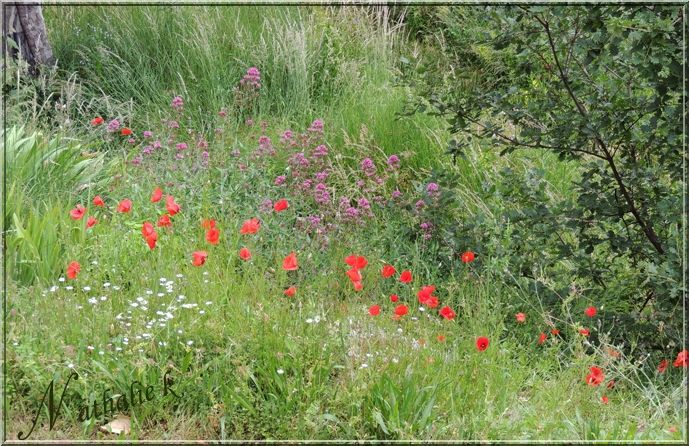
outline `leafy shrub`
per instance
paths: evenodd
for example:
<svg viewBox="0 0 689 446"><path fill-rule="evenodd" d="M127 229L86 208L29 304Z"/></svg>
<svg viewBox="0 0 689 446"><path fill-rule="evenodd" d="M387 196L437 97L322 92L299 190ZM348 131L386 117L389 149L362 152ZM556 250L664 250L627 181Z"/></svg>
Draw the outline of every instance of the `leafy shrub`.
<svg viewBox="0 0 689 446"><path fill-rule="evenodd" d="M492 88L453 88L458 80L452 76L441 82L421 70L406 73L422 98L415 102L416 111L427 111L446 117L455 136L448 151L459 157L471 142L506 155L516 151L552 153L577 166L570 195L550 198L542 172L504 171L495 192L508 204L488 226L481 227L481 217L457 232L462 238L473 232L474 240L488 240L509 228L508 268L534 281L537 288L545 288L533 271L540 271L556 284L547 293L552 306L571 289L611 311L606 323L618 327L616 340L655 349L676 345L682 337L681 300L685 291L681 284L681 218L682 157L680 152L681 56L681 10L676 7L485 7L482 25L490 30L467 42L449 39L447 53L460 54L485 48L501 69L499 76L484 69L485 76L492 77ZM462 35L461 21L446 20L443 35ZM477 68L476 59L469 59L456 70ZM453 17L468 14L463 7Z"/></svg>

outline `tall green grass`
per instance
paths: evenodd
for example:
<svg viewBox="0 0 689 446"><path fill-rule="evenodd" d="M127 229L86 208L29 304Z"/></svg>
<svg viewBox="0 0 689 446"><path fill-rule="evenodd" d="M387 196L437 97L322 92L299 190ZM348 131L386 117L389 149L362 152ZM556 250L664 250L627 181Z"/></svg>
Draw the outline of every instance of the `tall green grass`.
<svg viewBox="0 0 689 446"><path fill-rule="evenodd" d="M105 95L121 102L131 101L136 104L131 116L123 117L129 126L155 125L164 118L172 97L178 94L185 98L185 107L193 120L208 130L214 129L219 109L232 105L235 86L250 66L257 66L261 72L262 89L255 120L267 119L283 121L285 126L304 127L316 118L322 118L328 127L342 129L334 143L344 143L344 133L357 136L364 126L387 154L409 149L414 155L412 162L420 166L436 162L442 148L426 136L426 128L441 126L436 119L420 115L401 122L395 118L405 99L405 92L393 86L403 40L400 25L391 21L384 8L328 7L196 6L192 7L124 6L61 6L44 8L50 38L61 68L68 72L75 72L95 96Z"/></svg>

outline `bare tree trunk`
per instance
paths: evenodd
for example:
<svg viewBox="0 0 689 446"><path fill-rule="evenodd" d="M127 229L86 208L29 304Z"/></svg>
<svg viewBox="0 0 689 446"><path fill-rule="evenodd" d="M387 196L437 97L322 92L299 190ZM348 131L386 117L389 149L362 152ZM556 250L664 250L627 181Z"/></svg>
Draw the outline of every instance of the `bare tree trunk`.
<svg viewBox="0 0 689 446"><path fill-rule="evenodd" d="M13 57L19 56L27 62L34 74L41 65L53 66L55 62L50 44L47 38L47 34L41 8L39 5L19 5L8 5L3 7L3 50ZM10 38L16 46L6 40Z"/></svg>

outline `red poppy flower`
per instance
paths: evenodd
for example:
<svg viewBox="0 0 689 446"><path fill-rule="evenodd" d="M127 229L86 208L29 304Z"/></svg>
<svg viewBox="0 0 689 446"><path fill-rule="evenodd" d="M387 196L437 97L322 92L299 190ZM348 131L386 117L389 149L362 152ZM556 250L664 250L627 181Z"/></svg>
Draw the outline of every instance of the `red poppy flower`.
<svg viewBox="0 0 689 446"><path fill-rule="evenodd" d="M242 260L247 261L251 259L252 255L248 248L244 247L242 248L241 248L239 252L239 256Z"/></svg>
<svg viewBox="0 0 689 446"><path fill-rule="evenodd" d="M515 315L515 317L518 323L524 323L526 320L526 316L525 314L520 312Z"/></svg>
<svg viewBox="0 0 689 446"><path fill-rule="evenodd" d="M478 337L476 341L476 346L479 351L484 351L488 348L489 344L489 339L486 337Z"/></svg>
<svg viewBox="0 0 689 446"><path fill-rule="evenodd" d="M74 220L80 220L85 215L86 209L83 205L79 204L77 204L75 208L70 211L70 217Z"/></svg>
<svg viewBox="0 0 689 446"><path fill-rule="evenodd" d="M127 127L123 127L121 130L121 135L124 136L129 136L132 134L132 130Z"/></svg>
<svg viewBox="0 0 689 446"><path fill-rule="evenodd" d="M103 124L104 120L102 117L98 116L96 117L90 121L92 126L97 126Z"/></svg>
<svg viewBox="0 0 689 446"><path fill-rule="evenodd" d="M351 255L345 258L345 263L346 263L350 266L356 269L362 269L366 267L368 263L367 259L366 258L362 256Z"/></svg>
<svg viewBox="0 0 689 446"><path fill-rule="evenodd" d="M412 280L412 275L411 271L407 270L406 270L402 272L399 279L401 283L410 283Z"/></svg>
<svg viewBox="0 0 689 446"><path fill-rule="evenodd" d="M213 219L203 219L201 223L201 226L202 228L207 230L212 229L216 227L216 221Z"/></svg>
<svg viewBox="0 0 689 446"><path fill-rule="evenodd" d="M105 205L105 204L100 195L96 195L93 199L93 205L101 207L104 207Z"/></svg>
<svg viewBox="0 0 689 446"><path fill-rule="evenodd" d="M148 245L151 250L155 248L157 242L158 236L157 231L156 233L154 229L153 232L147 236L145 238Z"/></svg>
<svg viewBox="0 0 689 446"><path fill-rule="evenodd" d="M371 305L373 306L369 307L368 311L371 316L378 316L380 313L380 306L378 305Z"/></svg>
<svg viewBox="0 0 689 446"><path fill-rule="evenodd" d="M168 195L166 198L166 208L170 216L174 216L176 214L180 211L180 207L175 201L173 196Z"/></svg>
<svg viewBox="0 0 689 446"><path fill-rule="evenodd" d="M150 198L150 202L155 203L159 202L162 198L163 194L162 188L156 187L152 194Z"/></svg>
<svg viewBox="0 0 689 446"><path fill-rule="evenodd" d="M219 229L215 228L210 228L206 233L206 240L213 245L217 245L219 242L219 237L220 233Z"/></svg>
<svg viewBox="0 0 689 446"><path fill-rule="evenodd" d="M171 226L171 221L169 217L169 215L165 214L163 215L161 215L157 223L157 226L160 227L164 227Z"/></svg>
<svg viewBox="0 0 689 446"><path fill-rule="evenodd" d="M677 357L673 363L674 368L675 367L682 367L686 368L687 367L688 351L686 350L682 350L682 351L678 353Z"/></svg>
<svg viewBox="0 0 689 446"><path fill-rule="evenodd" d="M417 292L417 295L418 299L421 304L426 304L427 300L428 301L432 294L435 290L436 289L434 285L428 285L430 286L425 286L421 288L422 289Z"/></svg>
<svg viewBox="0 0 689 446"><path fill-rule="evenodd" d="M394 303L394 302L398 302L399 301L399 297L396 294L392 294L390 297L390 301Z"/></svg>
<svg viewBox="0 0 689 446"><path fill-rule="evenodd" d="M362 282L360 281L354 281L353 284L355 291L361 291L363 288Z"/></svg>
<svg viewBox="0 0 689 446"><path fill-rule="evenodd" d="M584 311L585 315L591 318L595 316L597 312L597 310L595 307L591 306L589 307L587 307Z"/></svg>
<svg viewBox="0 0 689 446"><path fill-rule="evenodd" d="M602 403L604 404L608 404L609 402L609 400L607 396L603 395L601 398Z"/></svg>
<svg viewBox="0 0 689 446"><path fill-rule="evenodd" d="M282 266L284 270L289 271L297 270L298 268L298 264L296 254L295 252L291 252L289 255L284 258L283 262L283 266Z"/></svg>
<svg viewBox="0 0 689 446"><path fill-rule="evenodd" d="M439 301L437 297L435 296L431 296L426 300L425 305L426 305L430 308L435 308L439 305Z"/></svg>
<svg viewBox="0 0 689 446"><path fill-rule="evenodd" d="M289 204L287 200L286 199L282 199L277 201L274 205L274 209L276 212L280 212L285 210L289 208Z"/></svg>
<svg viewBox="0 0 689 446"><path fill-rule="evenodd" d="M586 376L585 381L588 384L592 386L597 386L602 383L604 379L604 375L602 370L596 366L592 366L590 369L590 373Z"/></svg>
<svg viewBox="0 0 689 446"><path fill-rule="evenodd" d="M240 230L240 234L253 234L257 232L259 230L260 226L260 222L257 218L253 218L245 221L242 226Z"/></svg>
<svg viewBox="0 0 689 446"><path fill-rule="evenodd" d="M455 318L456 314L449 306L444 306L439 312L439 314L443 317L448 320L452 320Z"/></svg>
<svg viewBox="0 0 689 446"><path fill-rule="evenodd" d="M401 304L397 306L394 311L395 315L399 317L406 315L408 312L408 308L406 305L402 304Z"/></svg>
<svg viewBox="0 0 689 446"><path fill-rule="evenodd" d="M89 216L87 220L87 222L86 227L89 228L93 227L97 222L96 218L93 216Z"/></svg>
<svg viewBox="0 0 689 446"><path fill-rule="evenodd" d="M440 342L444 342L446 339L447 338L443 335L439 335L438 334L437 339Z"/></svg>
<svg viewBox="0 0 689 446"><path fill-rule="evenodd" d="M543 332L541 332L539 336L538 343L539 345L544 343L547 338L547 335Z"/></svg>
<svg viewBox="0 0 689 446"><path fill-rule="evenodd" d="M462 262L467 263L473 262L475 258L475 254L471 251L466 251L468 252L463 253L461 257Z"/></svg>
<svg viewBox="0 0 689 446"><path fill-rule="evenodd" d="M125 200L120 201L117 208L117 212L123 213L127 213L131 211L132 206L132 202L128 199L123 199Z"/></svg>
<svg viewBox="0 0 689 446"><path fill-rule="evenodd" d="M147 237L155 232L153 225L149 222L144 222L142 226L142 234L144 238Z"/></svg>
<svg viewBox="0 0 689 446"><path fill-rule="evenodd" d="M559 335L560 331L560 330L555 328L551 330L551 334L554 336L555 336Z"/></svg>
<svg viewBox="0 0 689 446"><path fill-rule="evenodd" d="M73 261L71 262L70 262L67 268L66 274L69 279L75 279L80 271L80 265L77 261Z"/></svg>
<svg viewBox="0 0 689 446"><path fill-rule="evenodd" d="M585 328L583 328L579 330L579 333L584 336L587 337L590 335L590 331L587 329Z"/></svg>
<svg viewBox="0 0 689 446"><path fill-rule="evenodd" d="M392 276L396 273L396 269L391 265L384 265L381 274L383 278L388 278Z"/></svg>
<svg viewBox="0 0 689 446"><path fill-rule="evenodd" d="M361 281L362 280L362 276L359 270L355 268L349 269L346 273L350 280L353 282Z"/></svg>
<svg viewBox="0 0 689 446"><path fill-rule="evenodd" d="M297 288L293 286L291 286L285 290L283 294L286 296L291 297L292 297L296 294Z"/></svg>
<svg viewBox="0 0 689 446"><path fill-rule="evenodd" d="M196 251L192 253L193 260L192 263L195 266L201 266L205 263L208 256L207 252L203 251Z"/></svg>
<svg viewBox="0 0 689 446"><path fill-rule="evenodd" d="M659 364L657 368L658 372L662 374L663 373L665 372L669 364L669 362L667 359L663 359Z"/></svg>

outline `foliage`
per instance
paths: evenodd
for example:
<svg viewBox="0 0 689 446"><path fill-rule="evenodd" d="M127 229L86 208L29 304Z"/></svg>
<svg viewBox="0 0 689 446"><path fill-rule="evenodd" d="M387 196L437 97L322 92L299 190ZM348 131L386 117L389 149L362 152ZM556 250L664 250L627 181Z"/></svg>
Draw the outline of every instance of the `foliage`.
<svg viewBox="0 0 689 446"><path fill-rule="evenodd" d="M87 146L73 140L57 137L48 140L36 131L28 135L22 127L11 127L1 135L5 140L5 158L8 166L7 193L4 220L5 235L9 256L8 267L10 275L20 283L29 284L37 279L46 280L54 276L61 268L63 248L58 242L67 226L63 210L68 196L91 187L103 187L106 183L104 173L113 162L106 162L104 154L91 153L86 150Z"/></svg>
<svg viewBox="0 0 689 446"><path fill-rule="evenodd" d="M535 280L531 270L542 268L563 292L574 283L585 288L588 298L618 313L610 322L626 328L620 331L620 341L641 342L648 348L660 349L677 344L682 337L680 308L684 291L681 284L681 199L682 182L681 127L681 8L661 6L540 7L484 7L484 27L492 31L474 33L467 42L452 40L446 52L454 54L485 49L501 68L498 74L483 71L489 77L494 74L492 88L451 88L457 80L452 77L438 86L436 79L426 77L424 71L408 72L424 99L416 104L416 111L425 111L427 106L447 119L455 136L448 149L455 156L462 155L472 140L507 155L517 150L555 153L560 160L575 161L577 175L571 195L554 200L548 196L542 173L505 171L499 188L508 205L502 217L512 226L511 268ZM466 14L463 8L453 9L447 27L461 34L459 18ZM469 58L463 65L476 70L476 59ZM565 272L558 258L568 263ZM551 294L556 303L559 293Z"/></svg>

